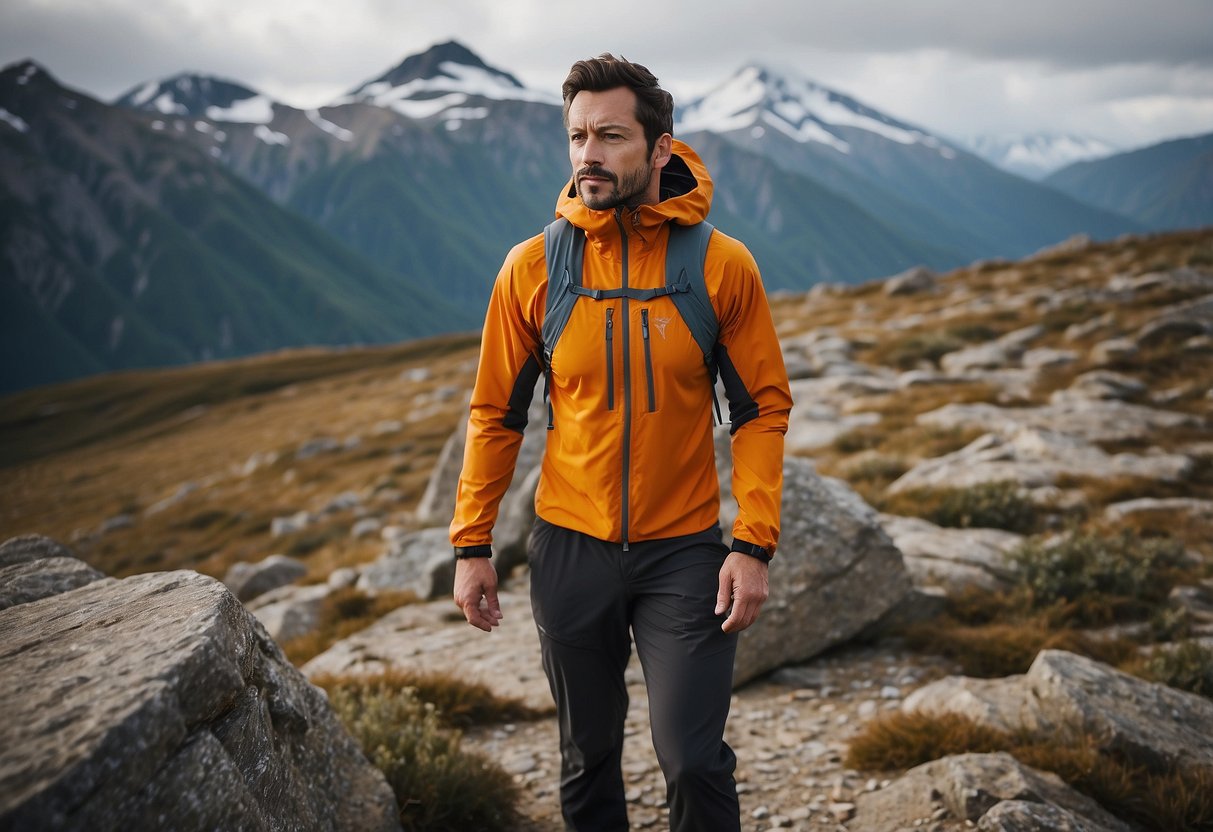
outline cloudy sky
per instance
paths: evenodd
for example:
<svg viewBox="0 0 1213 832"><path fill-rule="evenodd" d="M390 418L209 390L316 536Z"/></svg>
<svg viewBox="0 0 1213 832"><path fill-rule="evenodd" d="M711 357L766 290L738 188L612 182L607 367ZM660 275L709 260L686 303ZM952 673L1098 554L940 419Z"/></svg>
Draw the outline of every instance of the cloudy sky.
<svg viewBox="0 0 1213 832"><path fill-rule="evenodd" d="M1213 132L1213 0L753 0L700 0L696 4L631 0L580 4L514 0L24 0L0 2L0 65L31 57L68 85L108 100L142 82L189 70L237 80L295 106L318 106L437 42L454 38L529 85L556 90L572 61L608 50L646 64L682 99L709 89L746 62L757 60L789 68L906 121L956 139L983 133L1064 132L1093 135L1125 149L1173 137Z"/></svg>

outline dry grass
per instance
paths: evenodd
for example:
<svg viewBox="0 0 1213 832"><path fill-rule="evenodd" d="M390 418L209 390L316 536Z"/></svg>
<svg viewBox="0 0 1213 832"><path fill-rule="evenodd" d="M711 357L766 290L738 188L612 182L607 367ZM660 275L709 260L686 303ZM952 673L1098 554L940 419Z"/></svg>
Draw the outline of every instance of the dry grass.
<svg viewBox="0 0 1213 832"><path fill-rule="evenodd" d="M943 527L960 528L987 528L1000 529L1021 534L1029 534L1039 530L1042 524L1041 511L1015 482L991 482L966 488L944 489L915 489L891 495L880 500L877 505L884 511L905 516L917 516Z"/></svg>
<svg viewBox="0 0 1213 832"><path fill-rule="evenodd" d="M347 538L350 514L333 515L298 538L274 540L269 533L271 519L305 509L316 511L343 490L363 494L372 510L389 517L416 503L443 443L461 419L464 405L460 390L469 386L477 349L473 338L458 336L397 346L333 351L305 350L170 370L115 374L30 391L5 398L0 420L8 462L0 487L0 539L27 533L42 533L70 544L80 557L113 576L186 566L220 578L231 564L295 546L315 574L373 559L381 545ZM304 442L321 436L362 438L358 446L301 460L294 453ZM151 515L146 510L187 484L197 487L176 504ZM103 522L123 513L132 517L128 526L99 535ZM248 474L239 470L255 454L278 455ZM404 424L400 432L375 435L375 425L392 419ZM401 374L421 367L431 371L428 378L416 382Z"/></svg>
<svg viewBox="0 0 1213 832"><path fill-rule="evenodd" d="M410 691L422 701L433 705L442 723L449 727L459 728L540 719L551 715L552 709L536 710L520 699L500 697L486 685L461 679L442 672L423 672L395 668L371 675L343 674L320 674L312 678L312 682L330 692L339 689L357 692L361 695L367 691L381 691L401 695Z"/></svg>
<svg viewBox="0 0 1213 832"><path fill-rule="evenodd" d="M417 688L399 685L396 679L329 679L327 690L333 708L374 765L381 769L396 796L401 824L405 830L456 832L473 829L503 832L517 828L520 792L512 777L486 756L461 749L462 734L445 723L439 708L423 699Z"/></svg>

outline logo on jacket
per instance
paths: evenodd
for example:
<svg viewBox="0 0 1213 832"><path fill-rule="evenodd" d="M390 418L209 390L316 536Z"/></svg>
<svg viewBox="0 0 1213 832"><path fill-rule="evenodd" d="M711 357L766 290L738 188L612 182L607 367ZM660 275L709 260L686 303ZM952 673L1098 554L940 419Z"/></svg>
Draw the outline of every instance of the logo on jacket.
<svg viewBox="0 0 1213 832"><path fill-rule="evenodd" d="M660 336L665 340L666 336L666 327L673 318L665 317L657 317L655 316L653 320Z"/></svg>

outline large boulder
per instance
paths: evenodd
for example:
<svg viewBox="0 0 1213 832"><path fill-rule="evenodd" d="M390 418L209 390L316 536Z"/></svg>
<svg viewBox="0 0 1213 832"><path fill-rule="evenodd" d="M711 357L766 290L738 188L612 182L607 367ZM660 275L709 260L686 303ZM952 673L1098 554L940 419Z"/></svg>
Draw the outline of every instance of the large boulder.
<svg viewBox="0 0 1213 832"><path fill-rule="evenodd" d="M542 395L542 385L537 385L528 413L528 422L519 451L511 483L499 506L498 517L493 530L494 563L499 574L504 575L526 560L526 543L534 517L533 499L538 479L538 470L546 444L547 407ZM444 445L416 512L420 522L435 526L447 526L452 520L459 477L462 469L466 439L467 423L466 418Z"/></svg>
<svg viewBox="0 0 1213 832"><path fill-rule="evenodd" d="M0 696L0 829L124 830L129 829L245 829L390 830L399 828L394 798L381 773L372 767L333 713L321 691L309 684L221 583L193 572L179 571L97 582L71 591L0 611L0 664L5 668Z"/></svg>
<svg viewBox="0 0 1213 832"><path fill-rule="evenodd" d="M740 635L733 681L738 685L785 664L801 662L860 633L899 603L912 589L901 554L881 527L875 511L842 481L819 476L807 459L787 458L784 463L781 540L769 573L770 595L757 621ZM726 500L724 528L731 529L732 499Z"/></svg>
<svg viewBox="0 0 1213 832"><path fill-rule="evenodd" d="M454 562L447 527L437 527L408 534L391 541L388 549L379 559L363 568L356 587L365 591L376 592L388 590L411 591L419 598L427 600L451 595L453 590Z"/></svg>
<svg viewBox="0 0 1213 832"><path fill-rule="evenodd" d="M998 529L974 528L944 528L919 518L882 514L878 517L882 527L903 555L906 567L915 585L919 587L939 586L953 592L974 586L992 590L1007 589L1014 577L1012 568L1007 561L1007 554L1024 541L1023 536Z"/></svg>
<svg viewBox="0 0 1213 832"><path fill-rule="evenodd" d="M69 549L55 541L39 535L29 535L10 539L0 546L0 610L54 595L103 579L102 573L74 557Z"/></svg>
<svg viewBox="0 0 1213 832"><path fill-rule="evenodd" d="M931 683L908 697L902 705L904 710L940 713L955 712L1002 730L1024 730L1042 736L1076 728L1094 737L1102 749L1119 754L1151 769L1213 770L1213 700L1129 675L1091 659L1055 649L1041 651L1026 674L998 680L977 680L954 676Z"/></svg>
<svg viewBox="0 0 1213 832"><path fill-rule="evenodd" d="M1195 469L1192 459L1184 455L1163 453L1145 454L1122 453L1108 454L1099 447L1073 435L1023 427L1008 437L995 433L985 434L959 450L920 462L892 483L887 490L888 495L920 488L932 489L965 488L987 483L1012 481L1027 489L1049 488L1068 478L1110 479L1128 477L1175 482L1184 480Z"/></svg>
<svg viewBox="0 0 1213 832"><path fill-rule="evenodd" d="M1038 771L1022 764L1006 753L953 755L918 766L887 788L861 795L857 801L856 814L846 827L851 832L884 832L888 830L913 828L936 821L948 820L985 830L1081 830L1085 832L1129 832L1130 827L1110 814L1094 801L1072 789L1054 774ZM1043 825L1023 826L1023 819L1033 817L1041 820Z"/></svg>
<svg viewBox="0 0 1213 832"><path fill-rule="evenodd" d="M236 597L244 603L267 592L292 583L307 574L307 565L296 559L280 554L274 554L256 563L239 562L232 565L224 576L223 582Z"/></svg>
<svg viewBox="0 0 1213 832"><path fill-rule="evenodd" d="M916 421L925 426L946 429L977 429L1009 436L1024 428L1066 434L1093 443L1151 439L1163 431L1203 427L1205 422L1199 417L1190 414L1133 404L1115 399L1064 397L1048 405L1033 407L1001 407L986 403L949 404L918 416Z"/></svg>

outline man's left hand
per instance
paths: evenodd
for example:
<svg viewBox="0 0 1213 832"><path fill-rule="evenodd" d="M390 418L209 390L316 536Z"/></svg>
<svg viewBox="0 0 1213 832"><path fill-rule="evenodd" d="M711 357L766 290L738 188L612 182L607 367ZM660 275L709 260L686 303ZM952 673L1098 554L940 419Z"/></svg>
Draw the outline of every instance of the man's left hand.
<svg viewBox="0 0 1213 832"><path fill-rule="evenodd" d="M715 615L721 615L731 607L731 612L721 626L724 633L738 632L747 628L757 619L760 610L768 595L768 565L761 560L741 552L731 552L719 572L719 587Z"/></svg>

